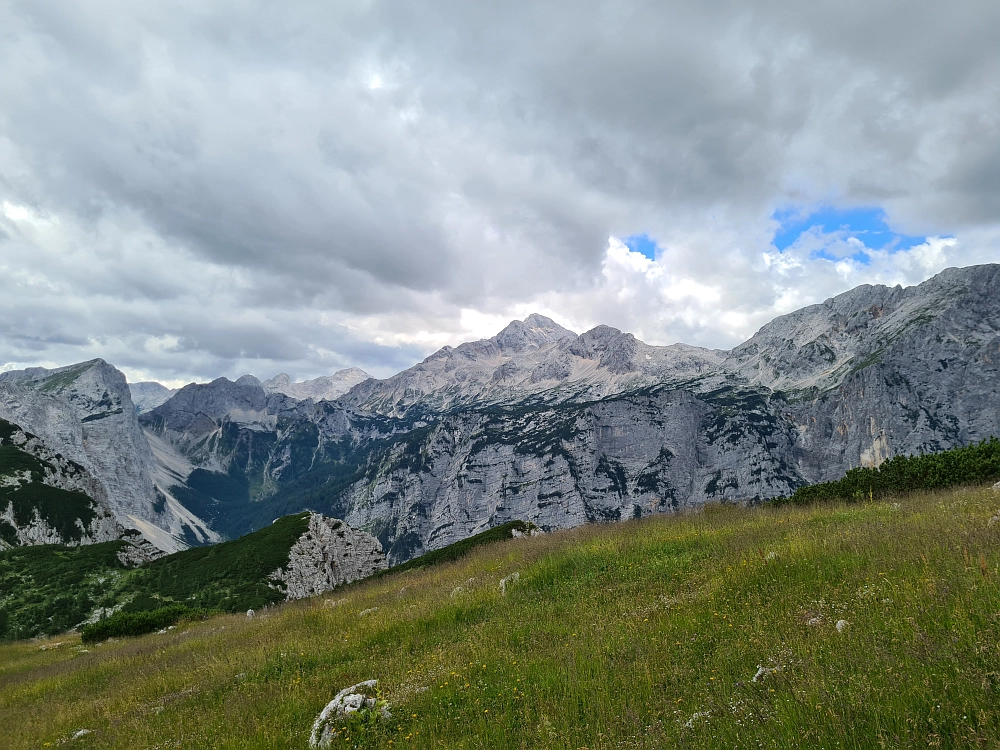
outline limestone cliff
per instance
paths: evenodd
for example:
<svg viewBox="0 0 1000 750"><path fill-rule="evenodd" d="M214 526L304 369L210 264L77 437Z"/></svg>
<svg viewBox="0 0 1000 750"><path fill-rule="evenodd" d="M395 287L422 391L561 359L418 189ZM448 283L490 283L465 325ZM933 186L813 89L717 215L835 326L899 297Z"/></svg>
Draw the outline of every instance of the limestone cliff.
<svg viewBox="0 0 1000 750"><path fill-rule="evenodd" d="M275 585L284 591L288 600L300 599L326 592L342 584L365 578L388 567L379 541L367 533L352 528L340 520L311 512L306 530L289 550L289 560L286 566L271 575Z"/></svg>
<svg viewBox="0 0 1000 750"><path fill-rule="evenodd" d="M57 369L34 368L0 373L0 416L22 427L85 470L98 486L93 489L124 527L137 529L162 550L171 551L185 547L191 541L199 542L216 541L219 537L182 506L159 493L152 479L156 464L149 445L142 432L124 375L105 361L99 359Z"/></svg>

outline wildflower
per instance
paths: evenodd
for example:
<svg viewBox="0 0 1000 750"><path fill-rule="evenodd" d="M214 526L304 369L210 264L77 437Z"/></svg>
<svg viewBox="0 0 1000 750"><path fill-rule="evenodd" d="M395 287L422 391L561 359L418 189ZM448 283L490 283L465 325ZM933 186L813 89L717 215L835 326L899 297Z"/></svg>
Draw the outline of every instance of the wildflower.
<svg viewBox="0 0 1000 750"><path fill-rule="evenodd" d="M781 671L781 667L777 666L770 668L759 665L757 671L752 678L752 682L757 683L762 681L771 675Z"/></svg>
<svg viewBox="0 0 1000 750"><path fill-rule="evenodd" d="M849 622L843 619L836 621L835 627L838 633L844 632L849 626Z"/></svg>
<svg viewBox="0 0 1000 750"><path fill-rule="evenodd" d="M710 711L700 711L693 714L684 725L685 728L693 728L696 721L706 719L710 717Z"/></svg>

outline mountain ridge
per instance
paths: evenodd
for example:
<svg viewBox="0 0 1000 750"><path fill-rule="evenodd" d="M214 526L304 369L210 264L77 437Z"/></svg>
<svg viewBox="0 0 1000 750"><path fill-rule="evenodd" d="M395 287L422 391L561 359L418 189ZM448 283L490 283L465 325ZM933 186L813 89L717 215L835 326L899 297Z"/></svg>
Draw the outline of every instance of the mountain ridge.
<svg viewBox="0 0 1000 750"><path fill-rule="evenodd" d="M994 399L1000 379L1000 265L949 269L913 287L864 286L779 317L731 350L712 350L680 344L653 346L608 325L577 334L538 314L510 323L494 337L443 348L391 378L363 380L335 399L298 399L252 376L189 385L137 419L152 456L156 490L200 523L189 544L242 534L283 515L309 509L339 518L376 536L394 564L516 518L550 529L696 507L707 501L746 502L790 494L800 485L832 479L855 465L876 465L895 455L953 447L1000 433L1000 407Z"/></svg>

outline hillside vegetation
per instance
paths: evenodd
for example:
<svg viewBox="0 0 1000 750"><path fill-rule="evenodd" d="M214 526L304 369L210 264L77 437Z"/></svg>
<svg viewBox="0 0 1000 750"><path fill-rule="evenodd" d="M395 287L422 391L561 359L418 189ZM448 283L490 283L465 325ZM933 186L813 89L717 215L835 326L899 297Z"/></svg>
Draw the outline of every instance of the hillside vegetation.
<svg viewBox="0 0 1000 750"><path fill-rule="evenodd" d="M855 500L880 498L901 493L991 482L1000 479L1000 439L992 437L981 442L933 453L897 456L876 467L860 467L849 470L842 479L798 488L791 497L772 501L778 504L789 502L800 504L826 500Z"/></svg>
<svg viewBox="0 0 1000 750"><path fill-rule="evenodd" d="M985 488L919 494L888 502L754 508L710 507L702 513L593 526L479 547L457 561L381 576L314 599L273 608L252 618L229 614L149 636L82 647L77 636L0 645L0 718L8 748L54 746L86 728L73 747L305 748L314 718L339 689L377 678L381 697L391 705L392 720L358 719L343 722L332 747L447 748L882 747L996 747L1000 738L1000 496ZM501 594L498 583L515 572L520 576Z"/></svg>
<svg viewBox="0 0 1000 750"><path fill-rule="evenodd" d="M282 518L265 528L237 540L181 551L129 570L116 557L127 543L119 541L76 547L49 545L20 548L0 553L0 641L62 632L81 623L96 607L129 615L182 605L197 610L243 611L281 602L286 595L271 584L269 575L288 563L289 550L308 525L308 512Z"/></svg>

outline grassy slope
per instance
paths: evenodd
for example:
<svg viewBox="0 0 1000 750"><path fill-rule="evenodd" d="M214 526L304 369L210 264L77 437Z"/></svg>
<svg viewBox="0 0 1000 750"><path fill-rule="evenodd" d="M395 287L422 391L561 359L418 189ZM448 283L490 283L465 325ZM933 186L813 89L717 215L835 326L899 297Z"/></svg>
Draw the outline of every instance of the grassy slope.
<svg viewBox="0 0 1000 750"><path fill-rule="evenodd" d="M591 527L484 547L455 562L363 582L324 598L287 605L255 618L225 616L169 632L82 650L74 636L45 651L52 641L0 645L0 720L10 749L56 743L82 727L94 730L74 747L304 748L313 718L339 688L378 677L395 717L374 730L353 722L333 747L481 747L485 748L750 747L997 746L1000 734L1000 523L988 528L1000 496L979 488L916 496L893 503L711 510L703 514ZM502 599L497 581L515 570L522 576ZM757 684L751 680L760 665L781 668ZM851 624L840 634L833 625L841 618Z"/></svg>

